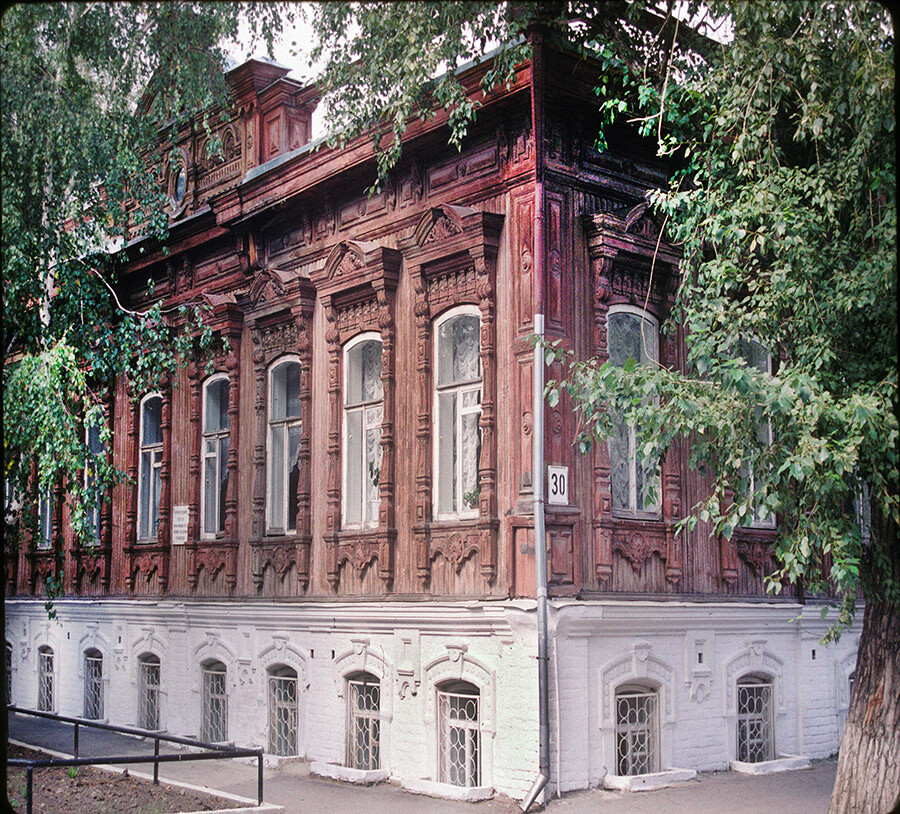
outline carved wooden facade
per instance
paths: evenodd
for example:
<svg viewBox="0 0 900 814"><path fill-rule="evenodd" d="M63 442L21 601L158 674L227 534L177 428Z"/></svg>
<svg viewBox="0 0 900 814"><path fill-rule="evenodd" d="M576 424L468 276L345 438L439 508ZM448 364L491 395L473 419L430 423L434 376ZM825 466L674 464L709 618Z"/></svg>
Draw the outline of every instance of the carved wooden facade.
<svg viewBox="0 0 900 814"><path fill-rule="evenodd" d="M206 299L213 307L210 323L220 349L161 383L163 438L157 536L138 540L140 394L118 382L108 413L115 430L113 461L128 477L104 503L99 546L76 549L66 528L64 565L70 590L81 594L325 598L341 595L529 596L534 592L532 354L535 258L543 252L547 335L580 357L606 359L609 309L627 304L665 322L678 284L681 259L647 209L646 193L665 182L666 168L634 134L610 132L607 152L594 149L597 122L590 115L595 69L565 54L549 54L543 168L537 168L530 100L530 64L519 65L509 86L488 97L460 153L446 146L445 114L410 132L401 163L379 191L367 194L375 164L367 139L341 150L308 149L309 121L317 93L286 78L286 69L253 60L229 73L236 106L214 134L222 143L222 156L209 156L205 132L184 130L173 145L185 153L188 169L185 198L172 204L168 245L143 238L127 249L123 293L136 306L161 298L166 306ZM774 530L738 529L731 541L710 538L702 523L686 537L675 526L706 488L676 447L663 463L658 514L632 517L613 510L609 453L602 443L585 459L571 448L576 428L571 406L563 400L545 415L545 460L570 469L569 503L547 507L548 575L552 594L585 597L623 594L763 596ZM477 510L448 521L435 515L435 324L457 307L479 317L481 385ZM343 521L344 351L362 333L380 338L382 405L377 521L348 528ZM270 371L280 358L299 362L300 427L295 530L270 529L267 522ZM202 397L209 366L229 380L227 482L222 533L201 535ZM6 575L21 592L34 592L58 564L25 537L27 545ZM660 336L660 362L677 367L684 363L683 336ZM544 174L544 246L535 246L537 170ZM187 542L171 536L174 507L188 513ZM462 75L470 94L477 95L487 62Z"/></svg>

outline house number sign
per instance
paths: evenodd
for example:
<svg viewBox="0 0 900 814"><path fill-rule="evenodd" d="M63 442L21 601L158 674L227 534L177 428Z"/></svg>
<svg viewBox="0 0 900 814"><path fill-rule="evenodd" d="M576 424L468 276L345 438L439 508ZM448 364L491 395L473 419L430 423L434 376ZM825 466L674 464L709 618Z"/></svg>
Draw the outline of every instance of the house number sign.
<svg viewBox="0 0 900 814"><path fill-rule="evenodd" d="M568 492L569 478L569 468L566 466L555 466L551 465L547 467L548 481L548 495L547 500L548 504L567 505L569 502Z"/></svg>

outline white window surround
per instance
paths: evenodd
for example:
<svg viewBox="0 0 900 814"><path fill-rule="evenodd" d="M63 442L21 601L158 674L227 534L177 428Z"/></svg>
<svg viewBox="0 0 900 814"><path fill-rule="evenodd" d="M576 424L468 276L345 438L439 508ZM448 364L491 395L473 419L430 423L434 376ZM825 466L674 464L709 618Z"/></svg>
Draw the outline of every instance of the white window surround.
<svg viewBox="0 0 900 814"><path fill-rule="evenodd" d="M425 710L423 718L426 737L424 745L427 757L425 764L428 768L428 778L418 779L411 778L403 780L403 787L413 791L468 800L481 799L491 795L493 786L493 744L496 731L496 674L480 661L469 655L467 644L450 644L445 646L445 652L425 665L422 672L423 678L419 693L424 693ZM438 690L442 684L455 681L467 682L477 688L479 693L479 711L481 766L481 785L477 787L459 787L439 781L440 773L438 743Z"/></svg>
<svg viewBox="0 0 900 814"><path fill-rule="evenodd" d="M477 493L480 461L477 452L475 463L475 505L466 507L465 475L464 468L466 464L461 451L463 440L463 424L469 416L475 415L480 450L480 420L483 383L480 354L481 310L475 305L461 305L444 312L433 322L433 406L432 419L434 432L432 445L433 459L433 502L435 519L439 522L477 518L479 514ZM460 316L476 317L478 321L478 376L469 379L440 384L441 361L440 342L441 326ZM445 430L442 426L440 400L442 396L455 396L451 449L453 460L449 465L441 459L441 437ZM453 478L453 488L451 498L456 504L456 510L442 506L441 473L451 470ZM462 404L467 395L475 403L467 405Z"/></svg>
<svg viewBox="0 0 900 814"><path fill-rule="evenodd" d="M150 541L156 538L159 518L159 502L162 490L161 475L163 448L163 441L161 428L159 440L151 443L145 443L145 414L148 403L153 399L160 399L160 415L162 411L162 395L157 391L145 395L141 400L139 410L139 459L138 506L137 516L138 540ZM147 507L145 509L143 497L147 495ZM154 507L154 495L156 499Z"/></svg>
<svg viewBox="0 0 900 814"><path fill-rule="evenodd" d="M290 354L280 356L269 365L266 375L267 385L266 414L267 418L266 445L266 534L289 534L297 531L297 517L289 517L291 500L290 489L291 474L290 457L290 438L293 433L299 447L300 439L304 431L303 426L304 417L301 415L298 407L296 416L273 417L273 402L275 394L274 377L276 370L283 365L292 363L297 365L301 364L299 356ZM282 458L276 481L274 446L274 439L276 432L280 436L282 447ZM299 399L299 375L297 386ZM285 393L285 405L287 402L287 393ZM274 495L277 488L280 494Z"/></svg>
<svg viewBox="0 0 900 814"><path fill-rule="evenodd" d="M378 485L374 484L375 502L366 500L369 485L374 478L372 468L377 466L380 473L381 453L380 445L384 398L379 374L377 397L366 400L363 395L359 401L350 402L351 386L351 352L366 342L374 342L383 350L382 336L376 332L365 332L348 341L343 347L343 385L342 446L342 487L341 528L346 529L374 528L378 527ZM360 443L351 451L351 424L354 420L359 422ZM368 435L377 429L378 437L374 454L370 456L367 446ZM357 487L351 485L351 473L356 475ZM361 518L353 521L351 517Z"/></svg>
<svg viewBox="0 0 900 814"><path fill-rule="evenodd" d="M200 524L202 539L214 539L224 532L224 498L222 487L227 484L228 473L227 462L230 440L230 424L228 416L228 410L230 398L230 382L227 374L221 373L211 376L205 380L202 387L202 399L201 420L202 428L201 451ZM229 383L226 401L224 426L211 428L208 423L208 399L211 386L222 381ZM213 499L213 528L209 527L207 512L209 500L207 493L207 480L209 473L208 469L212 469L216 487ZM221 441L226 441L223 451ZM221 481L224 475L225 482Z"/></svg>
<svg viewBox="0 0 900 814"><path fill-rule="evenodd" d="M619 516L652 519L659 519L661 512L660 482L658 477L654 485L656 502L639 508L639 496L637 483L639 466L642 462L637 446L637 430L632 424L626 424L627 436L626 441L627 447L625 464L627 468L628 485L627 506L616 507L616 491L611 481L610 488L613 499L613 514ZM641 319L641 345L643 353L649 360L659 363L659 324L657 319L650 313L638 307L622 304L611 305L607 313L607 351L611 361L613 356L610 338L610 318L620 314L626 314ZM614 477L614 457L612 439L607 439L610 462L610 478Z"/></svg>
<svg viewBox="0 0 900 814"><path fill-rule="evenodd" d="M256 662L260 683L257 698L258 742L263 744L267 754L272 755L268 752L269 688L269 676L272 668L291 667L297 674L297 756L304 756L306 749L306 709L308 690L310 685L308 663L309 655L300 648L290 643L284 634L274 634L269 645L257 653Z"/></svg>

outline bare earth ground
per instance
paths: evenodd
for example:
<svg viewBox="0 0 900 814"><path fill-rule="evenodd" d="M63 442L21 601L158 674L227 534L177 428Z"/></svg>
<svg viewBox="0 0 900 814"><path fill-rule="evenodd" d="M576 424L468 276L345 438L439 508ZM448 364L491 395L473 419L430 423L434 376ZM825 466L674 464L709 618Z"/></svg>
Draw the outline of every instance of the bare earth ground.
<svg viewBox="0 0 900 814"><path fill-rule="evenodd" d="M82 766L73 771L75 767L45 768L34 770L33 793L33 814L162 814L186 811L208 811L234 807L234 802L166 785L162 780L157 787L149 781ZM9 801L15 814L23 814L26 810L26 781L24 768L9 766L7 772ZM8 745L8 758L47 759L47 754L13 745Z"/></svg>

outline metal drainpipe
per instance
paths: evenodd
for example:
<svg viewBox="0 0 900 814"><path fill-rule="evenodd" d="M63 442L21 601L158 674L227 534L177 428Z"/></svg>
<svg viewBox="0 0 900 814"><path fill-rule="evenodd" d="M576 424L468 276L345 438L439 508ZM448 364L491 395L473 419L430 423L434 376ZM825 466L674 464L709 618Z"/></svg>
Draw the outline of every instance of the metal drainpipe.
<svg viewBox="0 0 900 814"><path fill-rule="evenodd" d="M536 583L538 652L539 728L539 774L519 808L525 812L542 794L550 778L549 688L549 648L546 544L544 506L544 369L543 350L539 341L534 348L533 369L533 454L534 532ZM543 158L543 117L544 93L543 34L538 26L529 31L532 49L531 111L533 126L535 173L534 190L534 333L541 342L544 338L544 273L545 261Z"/></svg>

